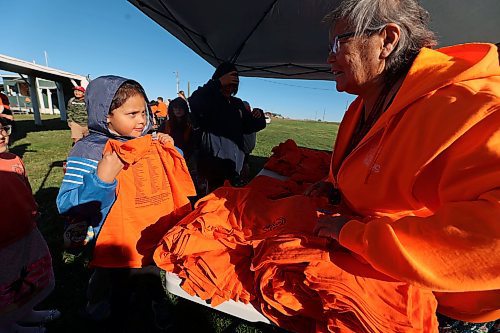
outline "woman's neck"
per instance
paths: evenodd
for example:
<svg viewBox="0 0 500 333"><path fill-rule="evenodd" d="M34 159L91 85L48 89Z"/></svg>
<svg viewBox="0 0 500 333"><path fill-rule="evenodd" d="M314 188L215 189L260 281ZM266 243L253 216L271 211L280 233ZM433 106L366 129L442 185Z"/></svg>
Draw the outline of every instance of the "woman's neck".
<svg viewBox="0 0 500 333"><path fill-rule="evenodd" d="M386 91L384 85L388 83L387 82L379 84L376 88L371 90L367 89L367 92L361 96L363 100L364 104L364 119L366 120L372 112L376 112L376 111L380 106L384 111L388 106L390 102L391 102L401 86L404 79L403 77L396 80L394 84L387 90ZM384 94L384 90L387 92ZM384 100L380 100L381 97Z"/></svg>

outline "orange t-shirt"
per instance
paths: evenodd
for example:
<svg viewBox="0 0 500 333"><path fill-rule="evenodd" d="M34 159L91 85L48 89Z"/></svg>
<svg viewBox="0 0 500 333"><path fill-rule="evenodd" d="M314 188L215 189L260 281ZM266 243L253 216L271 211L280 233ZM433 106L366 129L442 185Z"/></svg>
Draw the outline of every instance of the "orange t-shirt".
<svg viewBox="0 0 500 333"><path fill-rule="evenodd" d="M188 197L196 194L186 163L175 147L170 144L162 144L149 135L124 142L109 140L105 147L104 152L114 151L127 164L117 177L116 200L107 216L97 239L92 265L100 267L125 267L138 268L152 263L152 254L164 233L177 221L192 209Z"/></svg>
<svg viewBox="0 0 500 333"><path fill-rule="evenodd" d="M163 102L158 102L157 111L157 116L165 118L167 117L168 109L167 105Z"/></svg>

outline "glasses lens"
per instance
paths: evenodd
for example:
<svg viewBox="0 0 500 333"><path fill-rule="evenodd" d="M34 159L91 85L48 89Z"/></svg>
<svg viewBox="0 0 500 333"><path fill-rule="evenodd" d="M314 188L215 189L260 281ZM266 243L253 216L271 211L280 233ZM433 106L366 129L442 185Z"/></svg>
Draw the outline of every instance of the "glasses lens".
<svg viewBox="0 0 500 333"><path fill-rule="evenodd" d="M4 135L10 135L12 130L12 126L10 125L6 125L2 127L0 127L0 132L4 133Z"/></svg>
<svg viewBox="0 0 500 333"><path fill-rule="evenodd" d="M336 53L338 50L338 39L336 36L333 41L329 43L329 47L328 45L329 50L332 54L336 54Z"/></svg>

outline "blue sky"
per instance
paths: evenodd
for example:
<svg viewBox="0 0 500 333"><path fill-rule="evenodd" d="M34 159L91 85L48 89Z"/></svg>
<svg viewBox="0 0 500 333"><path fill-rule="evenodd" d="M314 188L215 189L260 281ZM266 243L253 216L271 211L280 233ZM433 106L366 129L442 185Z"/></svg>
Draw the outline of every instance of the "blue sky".
<svg viewBox="0 0 500 333"><path fill-rule="evenodd" d="M176 82L175 71L179 72L181 90L187 91L187 82L190 82L191 92L210 78L214 68L183 44L125 0L91 0L79 1L57 0L25 0L5 1L2 5L2 17L8 22L3 25L2 45L0 53L24 60L45 64L44 50L48 52L48 66L94 78L102 75L113 74L135 79L144 85L150 99L160 96L167 98L176 97ZM283 80L241 77L238 97L249 102L253 107L257 107L295 119L323 119L327 121L340 121L348 103L353 100L353 96L336 91L334 81Z"/></svg>

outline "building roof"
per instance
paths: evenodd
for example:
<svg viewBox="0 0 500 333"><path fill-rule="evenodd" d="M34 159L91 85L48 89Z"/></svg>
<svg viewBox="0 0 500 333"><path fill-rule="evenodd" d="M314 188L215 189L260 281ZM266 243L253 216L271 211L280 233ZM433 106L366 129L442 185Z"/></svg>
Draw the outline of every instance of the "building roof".
<svg viewBox="0 0 500 333"><path fill-rule="evenodd" d="M30 62L15 58L0 54L0 69L16 73L23 74L40 78L53 81L78 80L80 85L82 81L86 82L87 78L81 75L72 73L49 67L36 64Z"/></svg>

